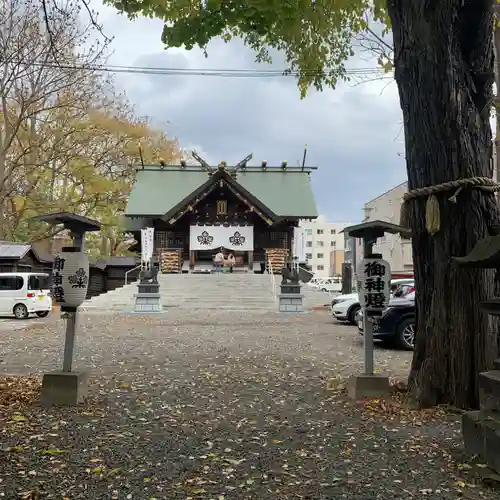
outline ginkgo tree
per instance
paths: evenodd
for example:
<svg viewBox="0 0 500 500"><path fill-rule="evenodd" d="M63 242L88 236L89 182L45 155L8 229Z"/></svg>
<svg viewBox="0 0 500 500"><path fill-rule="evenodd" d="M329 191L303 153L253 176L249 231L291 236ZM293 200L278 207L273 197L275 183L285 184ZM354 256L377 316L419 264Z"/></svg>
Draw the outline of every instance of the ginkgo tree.
<svg viewBox="0 0 500 500"><path fill-rule="evenodd" d="M0 52L2 60L0 67L0 240L31 242L44 239L53 229L35 219L42 213L68 211L100 220L104 224L101 233L90 235L86 248L95 256L121 255L133 241L119 227L120 214L124 211L139 160L139 149L143 151L144 161L174 161L180 154L177 143L153 127L146 119L136 116L125 96L117 92L109 76L94 69L106 60L107 46L99 42L99 34L91 20L85 25L80 14L83 7L77 0L68 0L45 6L43 18L38 0L0 0Z"/></svg>
<svg viewBox="0 0 500 500"><path fill-rule="evenodd" d="M311 86L319 90L334 86L347 76L345 63L352 53L352 41L367 28L366 18L383 23L392 33L394 48L394 73L398 88L404 123L409 190L472 177L492 177L491 163L492 136L489 122L493 85L492 0L170 0L106 0L131 17L141 15L159 18L165 22L161 40L169 47L206 48L211 39L221 37L228 41L233 37L239 37L254 50L258 61L269 61L268 47L278 49L285 57L291 72L296 75L301 96L305 96ZM492 328L486 315L479 311L479 303L492 293L493 276L487 271L459 269L451 257L466 255L479 240L499 231L496 201L492 193L479 189L462 189L455 204L447 200L455 193L443 192L436 194L440 209L440 229L432 235L426 228L426 200L423 196L409 202L417 296L417 340L410 381L422 406L450 403L460 407L473 407L478 405L478 373L491 367L497 352L497 332ZM373 164L373 169L383 175L384 165Z"/></svg>

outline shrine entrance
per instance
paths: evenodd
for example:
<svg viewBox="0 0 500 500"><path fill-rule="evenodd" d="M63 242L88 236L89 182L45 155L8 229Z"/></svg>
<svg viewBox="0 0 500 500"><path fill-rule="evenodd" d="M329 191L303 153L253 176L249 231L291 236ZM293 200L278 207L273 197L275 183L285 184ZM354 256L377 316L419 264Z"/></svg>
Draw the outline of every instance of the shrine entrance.
<svg viewBox="0 0 500 500"><path fill-rule="evenodd" d="M212 266L214 257L221 247L226 257L230 252L234 255L236 263L236 268L247 266L252 263L251 255L253 254L254 244L254 227L251 225L242 226L238 225L190 225L190 232L189 246L190 256L190 267L193 268L197 265Z"/></svg>

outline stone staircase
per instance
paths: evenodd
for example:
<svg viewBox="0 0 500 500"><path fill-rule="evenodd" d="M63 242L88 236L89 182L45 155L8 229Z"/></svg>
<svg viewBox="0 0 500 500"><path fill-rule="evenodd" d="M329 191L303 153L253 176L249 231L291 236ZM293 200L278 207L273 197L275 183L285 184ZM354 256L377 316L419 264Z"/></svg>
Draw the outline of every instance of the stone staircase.
<svg viewBox="0 0 500 500"><path fill-rule="evenodd" d="M209 310L214 309L232 311L244 311L255 310L265 312L278 311L278 304L273 293L272 280L270 274L234 273L223 273L218 275L214 274L165 274L158 277L163 308L167 312L170 308L192 310ZM134 309L134 296L137 292L137 283L132 283L123 287L87 300L81 307L82 311L101 313L131 313ZM304 296L304 311L312 306L322 305L331 302L329 294L313 290L307 286L302 286L302 292ZM278 275L274 279L277 295L279 292L279 285L282 277Z"/></svg>

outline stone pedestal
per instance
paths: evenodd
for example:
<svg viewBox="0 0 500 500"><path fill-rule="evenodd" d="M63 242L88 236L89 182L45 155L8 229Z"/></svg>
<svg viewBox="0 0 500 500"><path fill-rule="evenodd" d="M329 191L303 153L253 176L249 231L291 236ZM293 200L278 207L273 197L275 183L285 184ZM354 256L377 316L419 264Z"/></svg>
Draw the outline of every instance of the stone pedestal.
<svg viewBox="0 0 500 500"><path fill-rule="evenodd" d="M281 294L300 294L301 289L301 285L299 284L282 284L281 286L280 284Z"/></svg>
<svg viewBox="0 0 500 500"><path fill-rule="evenodd" d="M500 474L500 359L495 361L493 371L480 373L479 379L480 410L465 413L462 418L462 433L466 452L470 455L477 455L492 469Z"/></svg>
<svg viewBox="0 0 500 500"><path fill-rule="evenodd" d="M85 401L88 393L88 372L68 372L56 371L50 373L44 374L42 382L41 399L42 405L47 407L52 406L67 406L76 405Z"/></svg>
<svg viewBox="0 0 500 500"><path fill-rule="evenodd" d="M161 300L161 296L159 292L159 283L138 283L138 293L134 295L134 313L161 313L163 310Z"/></svg>
<svg viewBox="0 0 500 500"><path fill-rule="evenodd" d="M303 295L295 293L279 293L279 312L303 312Z"/></svg>
<svg viewBox="0 0 500 500"><path fill-rule="evenodd" d="M390 393L390 385L388 376L381 374L361 374L359 375L354 375L349 378L348 385L348 394L349 398L355 400L355 401L367 398L382 397L387 397Z"/></svg>

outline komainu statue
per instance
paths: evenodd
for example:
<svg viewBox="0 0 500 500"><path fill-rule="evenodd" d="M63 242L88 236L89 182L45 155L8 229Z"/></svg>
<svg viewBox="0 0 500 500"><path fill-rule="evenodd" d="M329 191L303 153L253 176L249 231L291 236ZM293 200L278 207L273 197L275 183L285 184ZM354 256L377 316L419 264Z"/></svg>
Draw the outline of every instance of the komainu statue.
<svg viewBox="0 0 500 500"><path fill-rule="evenodd" d="M140 283L158 284L157 275L158 277L158 270L157 268L153 266L152 268L146 269L141 269L139 276Z"/></svg>
<svg viewBox="0 0 500 500"><path fill-rule="evenodd" d="M291 270L287 267L283 267L281 271L282 278L281 285L298 285L299 283L299 278L298 273L296 269Z"/></svg>

